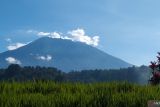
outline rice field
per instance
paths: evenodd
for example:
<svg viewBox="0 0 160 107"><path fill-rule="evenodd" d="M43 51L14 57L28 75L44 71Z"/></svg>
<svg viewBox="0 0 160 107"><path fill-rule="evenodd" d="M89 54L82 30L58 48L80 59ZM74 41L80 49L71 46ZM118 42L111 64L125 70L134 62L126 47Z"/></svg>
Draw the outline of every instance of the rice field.
<svg viewBox="0 0 160 107"><path fill-rule="evenodd" d="M0 82L0 107L147 107L147 101L150 100L160 100L160 87L158 86L151 86L147 85L143 86L135 84L124 82L118 83L120 82L100 83L86 83L88 84L82 83L56 83L52 81L39 81L33 82Z"/></svg>

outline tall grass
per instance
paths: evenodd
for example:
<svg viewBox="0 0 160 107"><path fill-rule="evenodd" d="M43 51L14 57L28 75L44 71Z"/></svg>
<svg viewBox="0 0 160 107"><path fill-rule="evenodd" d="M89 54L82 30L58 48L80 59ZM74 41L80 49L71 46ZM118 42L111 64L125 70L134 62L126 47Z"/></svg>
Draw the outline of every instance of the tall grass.
<svg viewBox="0 0 160 107"><path fill-rule="evenodd" d="M90 84L76 83L57 83L50 81L45 82L39 81L37 82L1 82L0 85L0 106L3 107L147 107L147 101L150 100L160 100L160 87L158 86L147 86L149 85L143 86L137 85L124 82L120 83L116 82L108 83L94 83Z"/></svg>

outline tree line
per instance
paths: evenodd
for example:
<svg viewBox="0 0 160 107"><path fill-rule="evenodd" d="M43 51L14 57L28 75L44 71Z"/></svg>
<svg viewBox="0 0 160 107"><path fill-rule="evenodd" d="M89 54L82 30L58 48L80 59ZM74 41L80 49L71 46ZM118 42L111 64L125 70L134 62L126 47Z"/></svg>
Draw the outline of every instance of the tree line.
<svg viewBox="0 0 160 107"><path fill-rule="evenodd" d="M57 69L58 68L50 67L42 67L38 66L34 67L30 66L22 67L16 64L11 64L13 65L9 65L8 68L4 69L0 69L0 81L33 81L40 80L47 81L49 80L57 82L82 82L86 83L97 82L101 82L120 81L125 81L133 83L140 83L142 84L147 83L148 76L149 76L148 72L149 68L145 66L137 67L133 66L133 67L117 69L112 69L106 70L108 69L103 70L99 69L91 70L73 71L67 73Z"/></svg>

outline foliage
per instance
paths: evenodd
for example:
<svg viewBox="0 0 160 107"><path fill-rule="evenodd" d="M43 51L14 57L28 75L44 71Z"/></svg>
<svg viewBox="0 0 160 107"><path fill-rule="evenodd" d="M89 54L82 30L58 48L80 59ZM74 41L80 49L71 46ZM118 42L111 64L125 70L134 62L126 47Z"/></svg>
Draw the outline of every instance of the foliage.
<svg viewBox="0 0 160 107"><path fill-rule="evenodd" d="M159 60L152 62L151 60L151 65L149 66L152 70L151 75L152 73L150 80L149 80L152 85L156 85L160 83L160 54L158 51L158 54L157 59Z"/></svg>
<svg viewBox="0 0 160 107"><path fill-rule="evenodd" d="M147 74L145 74L148 69L149 68L144 66L138 67L131 67L123 69L122 68L120 69L114 70L116 69L104 70L90 70L74 71L67 73L61 71L55 68L51 67L38 67L40 66L34 67L29 67L31 66L25 67L21 67L18 65L11 65L6 69L1 69L0 72L0 79L1 81L5 80L12 81L12 80L17 81L26 81L31 80L35 81L36 80L53 80L57 82L65 81L72 82L82 82L87 83L96 82L100 82L119 81L126 81L134 83L147 83L147 77L145 80L144 76Z"/></svg>
<svg viewBox="0 0 160 107"><path fill-rule="evenodd" d="M119 82L103 83L91 83L87 84L79 83L58 83L51 81L37 81L35 82L0 82L0 106L3 107L146 107L147 105L147 101L153 99L160 100L160 87L144 86L137 85L124 82L118 83Z"/></svg>

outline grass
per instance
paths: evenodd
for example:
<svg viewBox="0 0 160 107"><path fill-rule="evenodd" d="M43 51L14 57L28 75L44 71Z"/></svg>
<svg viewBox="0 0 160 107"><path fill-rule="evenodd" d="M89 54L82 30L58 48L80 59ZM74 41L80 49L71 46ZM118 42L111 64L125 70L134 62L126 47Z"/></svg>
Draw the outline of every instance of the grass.
<svg viewBox="0 0 160 107"><path fill-rule="evenodd" d="M147 101L150 100L160 100L160 87L158 86L148 86L150 85L142 86L128 83L124 82L118 83L119 82L103 83L94 83L90 84L78 83L56 83L52 81L42 82L43 81L40 81L36 82L1 82L0 85L0 106L3 107L147 107Z"/></svg>

